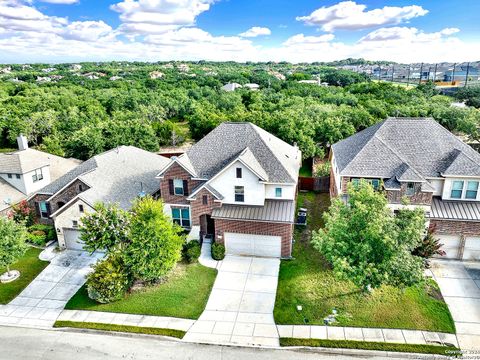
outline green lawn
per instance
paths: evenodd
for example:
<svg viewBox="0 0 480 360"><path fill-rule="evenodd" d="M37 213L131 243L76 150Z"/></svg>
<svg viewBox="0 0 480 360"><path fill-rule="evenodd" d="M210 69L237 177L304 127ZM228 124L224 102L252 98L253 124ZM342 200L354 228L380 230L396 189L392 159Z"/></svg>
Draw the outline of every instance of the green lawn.
<svg viewBox="0 0 480 360"><path fill-rule="evenodd" d="M10 283L2 284L0 282L0 304L6 304L13 300L36 276L50 263L48 262L39 260L38 256L42 250L34 248L29 248L23 257L10 267L11 270L19 270L21 274L20 278ZM0 274L3 274L6 270L6 268L0 268Z"/></svg>
<svg viewBox="0 0 480 360"><path fill-rule="evenodd" d="M296 241L293 250L293 260L282 261L280 269L279 280L274 314L277 324L301 324L305 322L312 324L323 324L323 318L332 312L333 307L338 310L337 325L348 326L417 329L455 333L454 323L447 306L442 299L437 286L433 281L408 288L403 291L390 286L384 286L375 290L370 294L364 294L353 283L336 279L329 266L318 252L310 245L311 231L322 226L321 213L330 205L327 194L299 193L299 206L307 207L309 211L307 228L298 228L295 235ZM296 310L296 305L302 305L303 309L301 313Z"/></svg>
<svg viewBox="0 0 480 360"><path fill-rule="evenodd" d="M205 267L197 263L188 265L181 263L177 267L165 283L135 291L129 294L122 300L108 304L100 304L90 299L87 294L85 285L70 299L65 308L72 309L150 315L161 316L169 316L183 318L198 319L205 307L215 279L217 270Z"/></svg>
<svg viewBox="0 0 480 360"><path fill-rule="evenodd" d="M280 346L300 346L317 347L332 348L355 349L371 350L395 352L422 353L429 354L437 354L452 357L460 353L459 349L453 346L428 345L426 344L407 344L391 343L369 342L358 341L340 340L312 339L280 338Z"/></svg>

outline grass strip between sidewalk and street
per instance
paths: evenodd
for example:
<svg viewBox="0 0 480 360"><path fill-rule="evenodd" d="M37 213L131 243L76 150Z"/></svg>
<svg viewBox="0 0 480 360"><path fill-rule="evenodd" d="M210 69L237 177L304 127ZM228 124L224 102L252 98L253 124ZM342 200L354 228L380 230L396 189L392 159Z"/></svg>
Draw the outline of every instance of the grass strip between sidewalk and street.
<svg viewBox="0 0 480 360"><path fill-rule="evenodd" d="M133 333L155 335L159 335L173 337L181 339L185 336L185 332L180 330L159 328L145 327L130 326L126 325L106 324L100 323L86 322L64 321L60 320L55 322L54 327L59 328L65 327L81 329L87 329L109 331L120 332Z"/></svg>
<svg viewBox="0 0 480 360"><path fill-rule="evenodd" d="M348 340L307 339L292 338L280 338L280 344L282 347L299 346L333 348L350 349L371 350L395 352L420 353L425 354L437 354L452 357L457 356L461 352L457 347L425 344L403 344L397 343L375 342L358 341Z"/></svg>

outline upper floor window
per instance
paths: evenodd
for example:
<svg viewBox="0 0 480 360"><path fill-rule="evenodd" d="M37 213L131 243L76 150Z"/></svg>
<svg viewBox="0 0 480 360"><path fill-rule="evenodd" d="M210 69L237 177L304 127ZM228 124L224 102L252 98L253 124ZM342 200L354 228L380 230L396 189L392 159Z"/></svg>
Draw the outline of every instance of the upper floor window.
<svg viewBox="0 0 480 360"><path fill-rule="evenodd" d="M48 209L47 202L46 202L43 201L38 203L39 205L40 214L41 218L48 218Z"/></svg>
<svg viewBox="0 0 480 360"><path fill-rule="evenodd" d="M380 187L380 180L378 179L362 179L364 180L368 183L372 185L375 190L378 190ZM359 178L352 178L351 181L352 183L356 188L359 184L361 179Z"/></svg>
<svg viewBox="0 0 480 360"><path fill-rule="evenodd" d="M467 199L476 199L478 191L479 183L478 181L468 181L467 186L465 197Z"/></svg>
<svg viewBox="0 0 480 360"><path fill-rule="evenodd" d="M282 197L282 188L275 188L275 196L278 197Z"/></svg>
<svg viewBox="0 0 480 360"><path fill-rule="evenodd" d="M208 205L208 195L203 195L202 198L202 204L204 205Z"/></svg>
<svg viewBox="0 0 480 360"><path fill-rule="evenodd" d="M77 228L78 226L78 221L77 220L73 220L72 223L72 227Z"/></svg>
<svg viewBox="0 0 480 360"><path fill-rule="evenodd" d="M235 201L238 202L244 202L244 187L242 186L235 186Z"/></svg>
<svg viewBox="0 0 480 360"><path fill-rule="evenodd" d="M12 179L13 175L11 174L7 174L8 178L11 179Z"/></svg>
<svg viewBox="0 0 480 360"><path fill-rule="evenodd" d="M236 168L236 178L242 178L242 168Z"/></svg>
<svg viewBox="0 0 480 360"><path fill-rule="evenodd" d="M79 204L79 211L80 213L84 213L84 206L81 204Z"/></svg>
<svg viewBox="0 0 480 360"><path fill-rule="evenodd" d="M183 180L179 179L174 179L173 183L174 185L174 194L177 195L184 195L184 191Z"/></svg>
<svg viewBox="0 0 480 360"><path fill-rule="evenodd" d="M83 190L83 185L81 184L78 185L79 192L82 192Z"/></svg>
<svg viewBox="0 0 480 360"><path fill-rule="evenodd" d="M415 184L411 182L408 182L406 185L406 195L409 196L413 196L415 193Z"/></svg>
<svg viewBox="0 0 480 360"><path fill-rule="evenodd" d="M172 208L172 217L173 221L183 227L190 227L190 213L189 208Z"/></svg>
<svg viewBox="0 0 480 360"><path fill-rule="evenodd" d="M16 174L16 178L19 179L21 178L21 175L20 174Z"/></svg>
<svg viewBox="0 0 480 360"><path fill-rule="evenodd" d="M35 182L39 181L43 179L43 176L42 169L36 169L33 175L32 174L32 178L33 182Z"/></svg>
<svg viewBox="0 0 480 360"><path fill-rule="evenodd" d="M452 184L451 194L451 198L457 199L461 199L462 197L464 182L465 181L453 181Z"/></svg>

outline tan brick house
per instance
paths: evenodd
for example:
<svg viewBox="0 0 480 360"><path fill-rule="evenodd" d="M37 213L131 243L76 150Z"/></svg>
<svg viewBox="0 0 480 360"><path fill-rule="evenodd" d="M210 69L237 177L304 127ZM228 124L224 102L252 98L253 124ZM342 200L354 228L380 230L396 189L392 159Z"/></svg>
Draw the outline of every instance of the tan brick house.
<svg viewBox="0 0 480 360"><path fill-rule="evenodd" d="M172 157L167 165L158 174L162 198L165 204L165 210L175 222L190 230L191 236L200 238L205 236L225 245L227 254L252 255L275 257L290 257L292 241L298 174L301 164L301 153L297 147L289 145L262 129L250 123L239 122L231 123L227 122L220 125L179 157Z"/></svg>
<svg viewBox="0 0 480 360"><path fill-rule="evenodd" d="M346 196L347 183L366 179L376 188L385 193L390 207L394 211L402 207L402 199L407 198L411 207L424 207L431 228L443 244L448 258L471 260L480 260L480 154L459 139L431 118L390 118L364 130L332 146L330 156L332 166L330 188L331 196Z"/></svg>

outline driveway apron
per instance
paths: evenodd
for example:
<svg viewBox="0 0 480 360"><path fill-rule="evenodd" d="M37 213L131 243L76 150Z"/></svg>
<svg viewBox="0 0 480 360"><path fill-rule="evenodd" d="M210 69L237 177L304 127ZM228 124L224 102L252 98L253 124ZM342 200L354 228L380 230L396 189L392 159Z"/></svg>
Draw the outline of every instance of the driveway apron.
<svg viewBox="0 0 480 360"><path fill-rule="evenodd" d="M68 301L86 281L86 275L92 270L91 265L104 255L100 253L91 255L82 251L65 250L65 251L53 258L51 262L18 296L8 304L0 307L0 325L12 325L32 327L51 328Z"/></svg>
<svg viewBox="0 0 480 360"><path fill-rule="evenodd" d="M218 267L218 274L205 310L199 319L188 331L184 340L195 342L255 346L279 346L279 336L274 321L273 315L276 293L280 260L271 258L244 257L227 255Z"/></svg>
<svg viewBox="0 0 480 360"><path fill-rule="evenodd" d="M455 323L459 344L462 350L472 350L476 351L480 350L480 263L476 262L467 262L440 260L435 260L432 264L432 271L436 280L440 287L443 296L449 308Z"/></svg>

